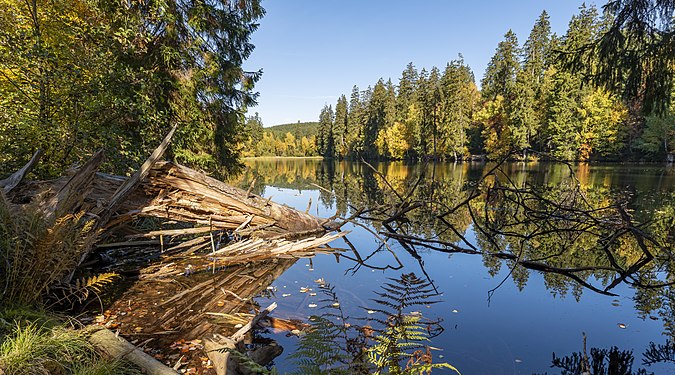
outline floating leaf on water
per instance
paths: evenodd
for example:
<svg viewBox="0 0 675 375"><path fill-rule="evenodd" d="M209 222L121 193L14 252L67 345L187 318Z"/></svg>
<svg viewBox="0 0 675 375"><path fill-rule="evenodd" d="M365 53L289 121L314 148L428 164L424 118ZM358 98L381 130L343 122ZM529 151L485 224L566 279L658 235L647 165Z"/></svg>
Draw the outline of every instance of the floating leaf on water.
<svg viewBox="0 0 675 375"><path fill-rule="evenodd" d="M300 293L307 293L309 290L309 288L303 287L300 288Z"/></svg>
<svg viewBox="0 0 675 375"><path fill-rule="evenodd" d="M336 308L340 306L341 305L337 302L336 302L332 304L333 305L331 306Z"/></svg>
<svg viewBox="0 0 675 375"><path fill-rule="evenodd" d="M623 323L619 323L617 324L619 328L623 329L627 328L627 325Z"/></svg>
<svg viewBox="0 0 675 375"><path fill-rule="evenodd" d="M314 271L314 268L309 268L308 271Z"/></svg>
<svg viewBox="0 0 675 375"><path fill-rule="evenodd" d="M315 296L318 294L316 293L309 293L309 296Z"/></svg>
<svg viewBox="0 0 675 375"><path fill-rule="evenodd" d="M291 296L291 294L285 293L281 295L283 296L281 297L286 297Z"/></svg>
<svg viewBox="0 0 675 375"><path fill-rule="evenodd" d="M308 305L309 308L313 308L317 307L317 304L312 303Z"/></svg>
<svg viewBox="0 0 675 375"><path fill-rule="evenodd" d="M457 313L460 312L456 309L453 309L452 311L453 313Z"/></svg>
<svg viewBox="0 0 675 375"><path fill-rule="evenodd" d="M369 314L373 314L376 312L372 310L368 310L367 313Z"/></svg>
<svg viewBox="0 0 675 375"><path fill-rule="evenodd" d="M320 278L313 281L316 283L321 284L325 284L325 282L323 278Z"/></svg>

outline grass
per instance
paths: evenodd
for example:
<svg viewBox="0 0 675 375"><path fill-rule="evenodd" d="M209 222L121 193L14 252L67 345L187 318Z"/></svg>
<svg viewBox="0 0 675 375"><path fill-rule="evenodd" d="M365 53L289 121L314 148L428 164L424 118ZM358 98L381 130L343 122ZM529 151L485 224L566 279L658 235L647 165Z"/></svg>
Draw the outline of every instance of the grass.
<svg viewBox="0 0 675 375"><path fill-rule="evenodd" d="M128 363L116 361L108 361L101 357L87 340L85 334L70 327L59 318L40 311L22 308L3 308L0 312L0 374L11 375L108 375L112 374L127 375L142 374L139 370L134 369Z"/></svg>

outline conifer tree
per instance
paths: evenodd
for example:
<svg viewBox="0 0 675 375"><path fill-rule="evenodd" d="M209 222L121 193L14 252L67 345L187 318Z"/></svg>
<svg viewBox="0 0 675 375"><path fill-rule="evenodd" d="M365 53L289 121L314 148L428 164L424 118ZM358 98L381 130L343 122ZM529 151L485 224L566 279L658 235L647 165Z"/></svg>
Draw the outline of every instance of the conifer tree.
<svg viewBox="0 0 675 375"><path fill-rule="evenodd" d="M338 100L335 109L335 122L333 128L333 143L335 147L336 156L343 159L347 154L348 150L347 146L348 118L347 100L345 95L341 95Z"/></svg>
<svg viewBox="0 0 675 375"><path fill-rule="evenodd" d="M333 158L335 155L335 151L333 141L333 131L334 113L332 107L333 106L325 105L320 114L319 119L319 128L316 141L318 153L325 158Z"/></svg>
<svg viewBox="0 0 675 375"><path fill-rule="evenodd" d="M483 79L481 82L483 98L490 100L494 100L498 94L506 98L510 97L514 89L516 78L516 74L519 69L520 65L518 57L519 49L517 38L513 31L509 30L504 36L504 40L498 44L495 54L489 62Z"/></svg>

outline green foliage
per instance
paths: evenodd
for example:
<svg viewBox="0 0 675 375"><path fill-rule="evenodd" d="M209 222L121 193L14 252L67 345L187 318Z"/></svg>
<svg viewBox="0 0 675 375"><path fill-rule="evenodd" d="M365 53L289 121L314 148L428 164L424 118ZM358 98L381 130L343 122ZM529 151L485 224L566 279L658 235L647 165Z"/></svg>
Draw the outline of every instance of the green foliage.
<svg viewBox="0 0 675 375"><path fill-rule="evenodd" d="M650 118L646 126L636 103L643 99L639 93L621 98L591 78L604 72L609 63L587 48L610 30L615 19L609 11L601 16L594 5L582 5L569 22L567 33L560 37L552 34L548 15L544 10L534 24L528 38L521 47L515 34L510 29L498 45L482 79L480 95L475 84L473 74L462 58L449 62L442 74L436 67L418 69L410 62L402 73L397 87L381 78L374 86L362 91L355 86L347 109L345 95L341 96L336 105L336 118L331 127L325 122L321 139L316 144L335 148L330 154L339 158L432 159L461 160L473 153L485 153L492 160L519 150L526 159L530 150L548 153L560 159L573 160L622 159L630 158L662 160L666 152L661 145L670 144L668 122L662 123ZM571 70L557 57L576 55L584 65ZM665 87L673 84L664 81L644 84ZM633 0L611 2L625 4L632 1Z"/></svg>
<svg viewBox="0 0 675 375"><path fill-rule="evenodd" d="M498 44L495 54L489 63L486 69L485 75L481 83L483 97L487 99L493 99L500 95L504 97L509 97L514 91L516 79L516 75L520 66L518 59L519 48L517 38L513 31L509 30L504 36L504 40Z"/></svg>
<svg viewBox="0 0 675 375"><path fill-rule="evenodd" d="M675 75L675 33L673 13L675 9L675 0L611 0L604 6L605 14L603 32L586 41L568 54L562 56L569 69L583 71L587 78L630 101L638 104L643 114L663 114L669 109ZM597 64L589 64L589 60L596 60Z"/></svg>
<svg viewBox="0 0 675 375"><path fill-rule="evenodd" d="M639 140L638 147L645 152L651 155L658 156L663 160L664 155L675 153L675 114L670 112L662 116L654 115L647 117L644 131Z"/></svg>
<svg viewBox="0 0 675 375"><path fill-rule="evenodd" d="M238 145L243 139L243 126L245 109L254 104L256 96L251 89L262 72L245 72L241 65L254 49L249 40L264 12L257 0L230 2L215 0L195 2L179 0L143 3L106 0L33 2L2 0L0 6L0 149L0 174L17 169L21 159L39 147L46 151L36 173L43 176L52 176L100 148L107 150L106 168L112 172L125 174L136 166L175 124L179 125L168 155L179 162L218 172L225 172L238 167Z"/></svg>

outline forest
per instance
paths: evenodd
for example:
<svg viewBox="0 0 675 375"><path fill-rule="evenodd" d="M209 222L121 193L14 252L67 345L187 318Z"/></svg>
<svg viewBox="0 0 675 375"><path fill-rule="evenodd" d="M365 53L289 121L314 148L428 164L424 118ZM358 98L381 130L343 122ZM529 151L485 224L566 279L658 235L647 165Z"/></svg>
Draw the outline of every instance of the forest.
<svg viewBox="0 0 675 375"><path fill-rule="evenodd" d="M644 60L638 64L653 65L636 73L621 65L630 61L612 63L604 46L622 20L622 12L606 7L600 10L593 5L583 5L570 21L567 32L561 36L552 33L548 15L545 10L536 21L526 41L521 46L515 33L509 30L497 47L478 88L473 72L460 55L441 70L437 67L417 69L413 63L406 65L397 84L383 78L364 90L354 86L349 97L342 94L334 105L327 105L320 111L315 153L326 158L359 159L462 160L474 155L483 155L496 160L514 150L526 159L529 151L546 154L561 160L665 160L675 149L675 116L671 110L673 98L655 98L650 77L659 80L669 93L673 79L671 70L660 71L659 64L672 64L672 58L657 62ZM625 48L643 60L645 54L637 55L637 42ZM618 71L608 71L611 63Z"/></svg>
<svg viewBox="0 0 675 375"><path fill-rule="evenodd" d="M240 154L238 144L243 141L244 118L248 107L256 103L257 94L252 88L263 72L243 70L242 63L255 49L249 40L265 12L258 1L225 2L216 0L198 1L137 1L123 2L107 0L39 1L0 0L0 176L17 170L38 148L45 151L36 173L42 177L53 177L72 164L81 162L101 148L107 153L103 168L111 173L129 174L175 124L179 127L167 156L181 163L220 174L237 169Z"/></svg>
<svg viewBox="0 0 675 375"><path fill-rule="evenodd" d="M246 128L248 132L248 137L243 144L242 157L249 157L285 156L296 157L300 157L317 156L316 147L316 136L318 132L318 123L314 122L302 122L278 125L266 128L263 128L262 120L257 112L252 116L248 116L246 124Z"/></svg>

